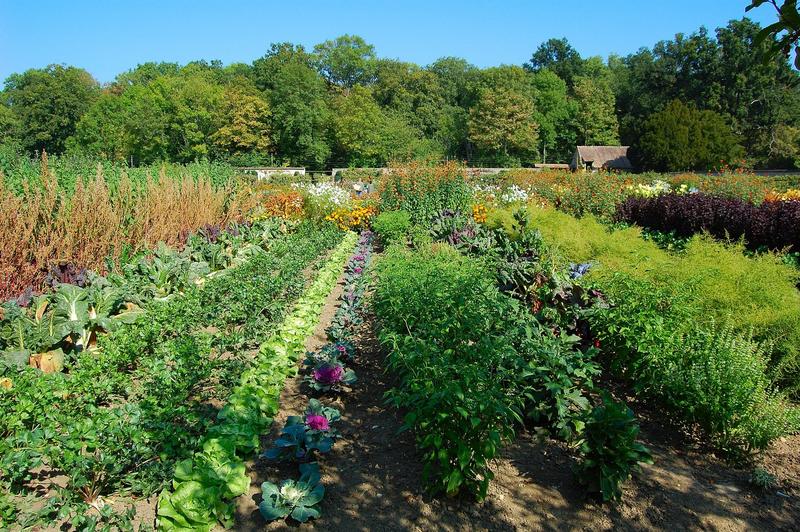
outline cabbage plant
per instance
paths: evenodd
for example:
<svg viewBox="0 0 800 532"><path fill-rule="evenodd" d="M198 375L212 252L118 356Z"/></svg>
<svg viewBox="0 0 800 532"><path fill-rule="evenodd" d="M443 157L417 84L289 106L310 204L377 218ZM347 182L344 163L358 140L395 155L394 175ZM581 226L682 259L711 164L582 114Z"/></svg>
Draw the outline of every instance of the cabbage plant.
<svg viewBox="0 0 800 532"><path fill-rule="evenodd" d="M285 425L279 437L270 448L263 453L262 457L275 461L309 461L316 452L327 454L340 433L331 425L340 419L340 413L337 409L323 406L319 400L311 399L304 416L289 416Z"/></svg>
<svg viewBox="0 0 800 532"><path fill-rule="evenodd" d="M262 493L263 501L259 504L259 509L263 517L268 521L272 521L290 516L297 521L303 523L309 519L319 517L320 513L318 509L314 507L321 501L324 495L324 487L320 482L321 476L317 462L299 465L301 475L298 481L284 480L280 486L269 482L262 483Z"/></svg>

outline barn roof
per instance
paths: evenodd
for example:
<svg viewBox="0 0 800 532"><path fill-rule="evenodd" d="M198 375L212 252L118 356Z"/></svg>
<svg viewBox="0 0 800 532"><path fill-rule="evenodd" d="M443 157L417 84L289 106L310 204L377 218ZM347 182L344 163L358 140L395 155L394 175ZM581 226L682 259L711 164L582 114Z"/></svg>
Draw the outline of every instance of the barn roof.
<svg viewBox="0 0 800 532"><path fill-rule="evenodd" d="M632 165L628 157L629 146L577 146L577 152L582 161L587 162L591 162L593 168L604 168L631 169Z"/></svg>

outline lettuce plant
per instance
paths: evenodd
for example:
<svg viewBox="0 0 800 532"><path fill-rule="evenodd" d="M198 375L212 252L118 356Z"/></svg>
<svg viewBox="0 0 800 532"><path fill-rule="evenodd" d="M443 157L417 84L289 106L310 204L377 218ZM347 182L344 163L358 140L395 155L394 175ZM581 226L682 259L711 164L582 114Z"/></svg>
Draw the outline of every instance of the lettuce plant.
<svg viewBox="0 0 800 532"><path fill-rule="evenodd" d="M312 459L316 452L324 454L330 452L334 442L340 435L331 425L340 419L340 414L337 409L323 406L317 399L311 399L304 416L291 416L287 418L287 422L273 446L262 454L265 459L276 461L297 461L304 462Z"/></svg>
<svg viewBox="0 0 800 532"><path fill-rule="evenodd" d="M262 494L263 500L259 505L259 509L263 517L268 521L272 521L290 516L297 521L303 523L309 519L319 517L320 513L318 509L313 507L323 499L325 488L320 482L321 475L317 463L300 464L300 480L284 480L280 486L269 482L262 483Z"/></svg>

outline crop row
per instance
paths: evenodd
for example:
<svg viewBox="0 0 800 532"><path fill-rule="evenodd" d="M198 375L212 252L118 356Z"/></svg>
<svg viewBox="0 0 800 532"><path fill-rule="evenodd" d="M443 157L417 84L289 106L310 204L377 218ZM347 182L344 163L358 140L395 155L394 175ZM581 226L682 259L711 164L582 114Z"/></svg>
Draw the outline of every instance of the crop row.
<svg viewBox="0 0 800 532"><path fill-rule="evenodd" d="M502 230L486 232L482 243L463 245L477 234L462 225L467 219L449 212L435 217L428 237L418 234L412 250L405 248L404 239L390 247L378 265L374 307L381 326L380 340L389 348L388 366L400 383L388 393L391 403L406 411L405 426L413 431L423 458L425 481L432 492L453 495L462 490L484 498L493 475L489 464L520 427L534 428L572 444L579 459L576 469L580 480L606 500L620 497L620 486L639 462L649 461L649 452L636 441L638 426L630 410L595 385L594 379L599 373L595 348L580 336L583 313L603 302L571 282L567 271L549 270L546 264L531 260L542 248L536 232L525 229L519 239L510 240ZM534 287L535 279L545 277L550 287ZM376 221L376 227L387 227L384 215ZM577 299L562 298L566 290ZM431 238L448 244L431 244Z"/></svg>
<svg viewBox="0 0 800 532"><path fill-rule="evenodd" d="M120 272L104 278L79 271L73 285L57 283L55 291L33 299L32 307L22 308L15 302L4 303L3 335L4 363L0 421L4 522L69 521L78 528L107 517L86 512L89 504L108 509L101 501L110 494L149 495L160 490L175 473L176 464L192 455L201 445L217 414L212 405L225 398L249 363L250 354L265 333L281 321L306 284L305 270L342 237L339 230L303 223L286 232L270 221L248 226L232 226L226 233L209 230L189 240L193 243L181 252L162 247L152 259L138 259L126 264ZM58 367L41 368L44 357L38 357L39 370L21 363L20 353L40 351L62 354L65 372ZM113 322L130 307L125 303L136 302L138 317L132 325L116 326ZM29 499L42 489L50 493L46 505L31 505ZM111 307L101 305L112 293L122 303ZM24 345L14 343L21 331ZM54 481L63 474L64 482Z"/></svg>

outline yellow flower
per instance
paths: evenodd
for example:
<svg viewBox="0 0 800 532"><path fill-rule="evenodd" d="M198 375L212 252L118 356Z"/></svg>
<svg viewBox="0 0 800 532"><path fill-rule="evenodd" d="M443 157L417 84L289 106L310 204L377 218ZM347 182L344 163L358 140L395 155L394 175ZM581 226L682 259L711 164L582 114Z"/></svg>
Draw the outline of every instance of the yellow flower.
<svg viewBox="0 0 800 532"><path fill-rule="evenodd" d="M485 223L487 219L488 212L486 206L482 204L477 204L472 206L473 213L473 217L476 223Z"/></svg>

